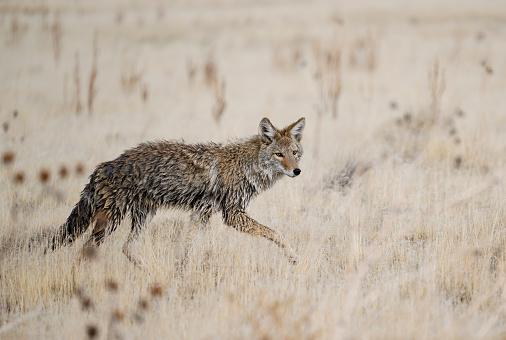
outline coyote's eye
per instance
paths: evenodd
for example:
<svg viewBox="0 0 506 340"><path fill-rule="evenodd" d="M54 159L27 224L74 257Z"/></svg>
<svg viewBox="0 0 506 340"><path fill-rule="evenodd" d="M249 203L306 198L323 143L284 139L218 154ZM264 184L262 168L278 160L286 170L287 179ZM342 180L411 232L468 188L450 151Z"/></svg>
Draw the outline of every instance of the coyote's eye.
<svg viewBox="0 0 506 340"><path fill-rule="evenodd" d="M296 155L297 153L296 149L294 152L293 150L293 155Z"/></svg>
<svg viewBox="0 0 506 340"><path fill-rule="evenodd" d="M276 156L282 158L283 156L283 154L281 153L275 153Z"/></svg>

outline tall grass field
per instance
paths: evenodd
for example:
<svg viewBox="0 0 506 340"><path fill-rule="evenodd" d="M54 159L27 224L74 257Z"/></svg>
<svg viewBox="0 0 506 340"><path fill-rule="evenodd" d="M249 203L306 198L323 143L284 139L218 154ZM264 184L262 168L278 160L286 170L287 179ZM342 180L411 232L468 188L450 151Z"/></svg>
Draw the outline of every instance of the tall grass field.
<svg viewBox="0 0 506 340"><path fill-rule="evenodd" d="M506 6L504 1L317 1L189 0L162 1L0 0L0 339L506 339ZM219 214L212 217L207 230L194 230L188 212L162 209L142 232L133 250L145 265L137 268L121 252L131 226L128 218L100 247L82 249L90 230L70 246L44 253L45 234L57 231L71 211L95 166L142 142L164 139L223 142L256 134L263 116L280 128L306 116L300 177L284 179L252 201L247 213L260 222L281 232L299 256L299 265L291 265L278 247L262 238L255 238L225 226Z"/></svg>

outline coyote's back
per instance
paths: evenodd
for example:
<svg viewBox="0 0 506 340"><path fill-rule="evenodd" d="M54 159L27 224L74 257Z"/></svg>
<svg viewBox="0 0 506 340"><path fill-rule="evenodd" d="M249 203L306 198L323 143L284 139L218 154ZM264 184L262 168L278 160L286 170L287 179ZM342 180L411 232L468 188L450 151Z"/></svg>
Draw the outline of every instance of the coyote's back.
<svg viewBox="0 0 506 340"><path fill-rule="evenodd" d="M208 143L204 144L189 144L177 141L161 141L144 143L126 151L116 159L98 165L81 194L81 198L66 221L52 240L52 247L71 243L91 225L95 223L92 234L86 245L100 245L105 236L115 230L126 215L130 214L132 222L130 236L122 249L129 259L136 262L129 249L130 244L159 208L179 208L192 212L192 222L205 225L213 213L221 213L225 224L247 233L267 238L281 247L292 262L296 263L296 256L279 232L262 225L248 216L245 211L251 199L261 192L269 188L284 175L294 177L300 174L298 163L303 152L300 142L305 123L303 118L281 130L276 129L266 117L259 124L259 134L227 144Z"/></svg>

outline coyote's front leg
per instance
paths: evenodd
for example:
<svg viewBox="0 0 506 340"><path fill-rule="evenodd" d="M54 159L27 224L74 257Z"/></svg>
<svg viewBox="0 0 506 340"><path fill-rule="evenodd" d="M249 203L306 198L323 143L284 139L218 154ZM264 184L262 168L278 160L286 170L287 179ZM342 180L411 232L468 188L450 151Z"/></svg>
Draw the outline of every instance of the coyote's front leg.
<svg viewBox="0 0 506 340"><path fill-rule="evenodd" d="M290 245L286 242L281 234L277 231L259 223L247 215L246 212L239 210L224 213L224 220L226 224L240 231L256 236L263 237L273 242L281 248L292 264L298 264L297 256L292 249Z"/></svg>

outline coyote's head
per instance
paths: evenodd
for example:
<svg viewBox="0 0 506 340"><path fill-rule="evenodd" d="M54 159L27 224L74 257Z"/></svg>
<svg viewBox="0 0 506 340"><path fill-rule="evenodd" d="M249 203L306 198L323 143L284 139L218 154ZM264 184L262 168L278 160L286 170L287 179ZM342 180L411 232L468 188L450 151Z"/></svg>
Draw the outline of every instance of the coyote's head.
<svg viewBox="0 0 506 340"><path fill-rule="evenodd" d="M259 128L259 133L262 143L260 154L260 164L264 169L269 170L275 173L282 173L291 177L297 177L301 172L298 163L303 152L302 146L300 144L305 124L305 118L301 118L296 122L280 130L276 129L269 120L268 118L263 118L260 123Z"/></svg>

